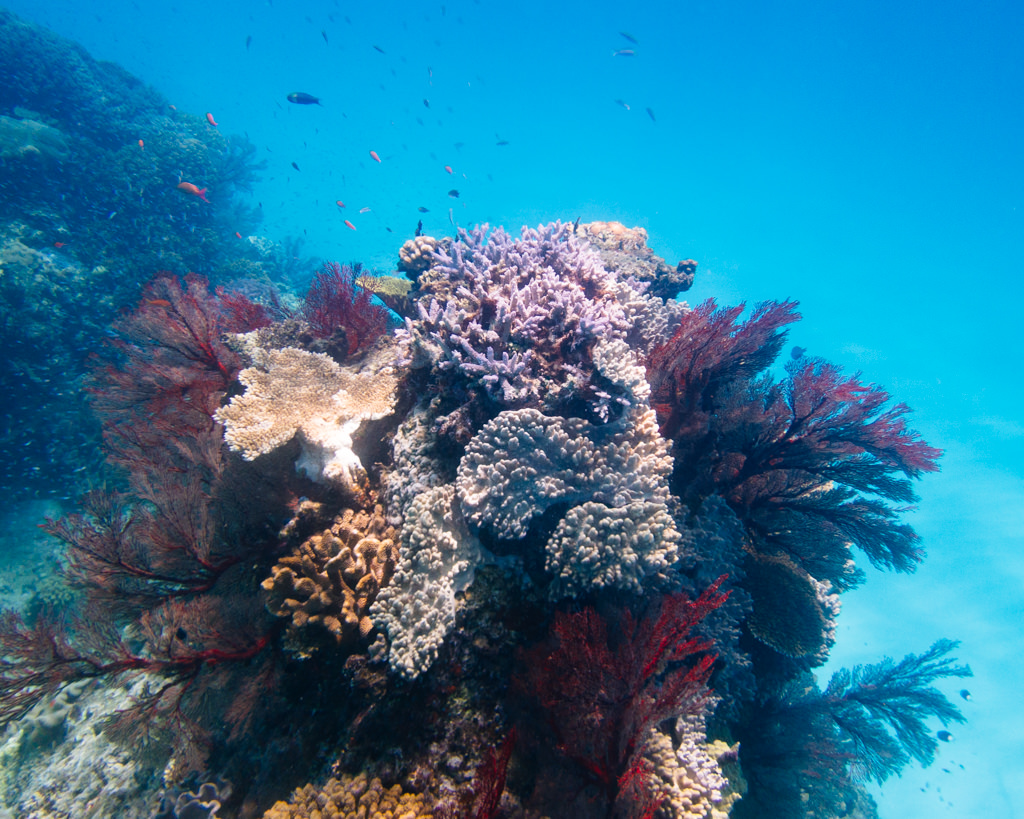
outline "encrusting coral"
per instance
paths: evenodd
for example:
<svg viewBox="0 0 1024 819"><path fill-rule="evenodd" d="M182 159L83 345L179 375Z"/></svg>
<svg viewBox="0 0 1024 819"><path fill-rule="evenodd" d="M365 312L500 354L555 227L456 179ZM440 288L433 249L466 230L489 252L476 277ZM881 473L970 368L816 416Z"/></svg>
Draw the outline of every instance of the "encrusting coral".
<svg viewBox="0 0 1024 819"><path fill-rule="evenodd" d="M365 638L374 627L368 612L380 589L388 584L398 559L397 532L384 520L382 507L377 506L372 513L347 509L337 517L331 527L307 539L291 554L280 559L262 585L268 595L267 608L276 615L290 618L289 629L296 643L302 643L302 633L308 628L322 628L339 644L350 644L361 637Z"/></svg>
<svg viewBox="0 0 1024 819"><path fill-rule="evenodd" d="M362 773L355 777L345 776L340 780L331 778L321 790L310 784L296 790L292 795L292 801L288 803L280 801L263 814L263 819L434 819L433 806L426 796L413 793L404 793L400 785L385 788L380 779Z"/></svg>
<svg viewBox="0 0 1024 819"><path fill-rule="evenodd" d="M353 436L363 421L381 418L391 413L395 407L398 378L391 366L379 360L358 370L340 366L328 356L294 348L266 351L258 358L257 365L240 371L238 379L246 388L245 394L232 398L229 404L219 409L213 417L225 425L225 441L249 461L273 450L299 435L303 453L295 466L316 482L336 482L355 492L365 478L365 469L352 449Z"/></svg>

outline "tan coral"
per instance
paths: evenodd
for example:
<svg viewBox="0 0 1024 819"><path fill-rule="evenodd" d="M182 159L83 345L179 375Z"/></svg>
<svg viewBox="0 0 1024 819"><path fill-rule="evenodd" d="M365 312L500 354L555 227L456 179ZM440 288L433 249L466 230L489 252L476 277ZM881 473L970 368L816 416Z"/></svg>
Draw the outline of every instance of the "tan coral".
<svg viewBox="0 0 1024 819"><path fill-rule="evenodd" d="M431 236L418 236L413 239L406 241L399 250L400 261L398 265L398 269L409 274L414 277L429 268L433 261L433 254L439 242Z"/></svg>
<svg viewBox="0 0 1024 819"><path fill-rule="evenodd" d="M273 614L291 619L289 627L299 642L303 642L299 632L309 626L324 628L340 644L350 644L368 635L374 626L367 612L380 589L389 583L398 560L397 532L385 521L382 507L377 506L372 513L347 509L336 519L331 527L307 539L291 554L280 559L261 586L268 594L267 607Z"/></svg>
<svg viewBox="0 0 1024 819"><path fill-rule="evenodd" d="M635 251L646 247L648 235L643 227L628 228L620 222L610 222L596 221L578 226L578 233L582 234L594 247L602 249L615 249L629 251Z"/></svg>
<svg viewBox="0 0 1024 819"><path fill-rule="evenodd" d="M434 819L432 802L423 794L404 793L398 784L386 789L378 778L369 779L364 772L355 777L344 776L341 781L331 778L321 790L309 784L293 792L291 803L279 801L265 813L263 819Z"/></svg>
<svg viewBox="0 0 1024 819"><path fill-rule="evenodd" d="M398 377L393 367L380 358L367 361L361 369L340 366L328 356L293 348L265 351L256 357L258 366L242 369L238 379L247 389L215 413L215 418L225 426L225 441L249 461L275 449L299 435L303 453L295 466L315 481L335 482L356 493L365 478L365 470L352 449L352 437L363 421L385 417L394 410Z"/></svg>

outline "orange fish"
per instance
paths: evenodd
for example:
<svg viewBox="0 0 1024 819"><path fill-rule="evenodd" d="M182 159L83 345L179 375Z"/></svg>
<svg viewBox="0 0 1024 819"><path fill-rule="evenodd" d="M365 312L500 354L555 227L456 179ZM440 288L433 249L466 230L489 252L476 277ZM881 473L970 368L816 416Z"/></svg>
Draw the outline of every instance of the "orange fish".
<svg viewBox="0 0 1024 819"><path fill-rule="evenodd" d="M352 223L351 221L345 219L344 224L352 230L356 230L356 228Z"/></svg>
<svg viewBox="0 0 1024 819"><path fill-rule="evenodd" d="M375 160L376 162L380 163L381 161L380 157L378 155L375 151L371 150L370 153L371 158Z"/></svg>
<svg viewBox="0 0 1024 819"><path fill-rule="evenodd" d="M178 190L191 194L200 198L205 202L209 203L209 201L205 195L207 188L200 189L192 183L186 182L182 182L177 185Z"/></svg>
<svg viewBox="0 0 1024 819"><path fill-rule="evenodd" d="M147 299L146 303L154 306L163 307L170 307L172 306L171 302L165 299Z"/></svg>
<svg viewBox="0 0 1024 819"><path fill-rule="evenodd" d="M344 208L345 206L344 202L340 200L336 200L336 205L341 208Z"/></svg>
<svg viewBox="0 0 1024 819"><path fill-rule="evenodd" d="M454 173L453 172L452 167L447 165L443 168L450 174Z"/></svg>
<svg viewBox="0 0 1024 819"><path fill-rule="evenodd" d="M219 127L215 120L213 114L207 111L206 116L209 123L215 127Z"/></svg>
<svg viewBox="0 0 1024 819"><path fill-rule="evenodd" d="M144 141L141 139L139 139L138 142L139 147L144 150Z"/></svg>
<svg viewBox="0 0 1024 819"><path fill-rule="evenodd" d="M67 243L61 242L55 242L54 241L53 246L58 249L63 248L66 244Z"/></svg>
<svg viewBox="0 0 1024 819"><path fill-rule="evenodd" d="M240 232L235 231L235 235L238 239L242 239L243 238Z"/></svg>

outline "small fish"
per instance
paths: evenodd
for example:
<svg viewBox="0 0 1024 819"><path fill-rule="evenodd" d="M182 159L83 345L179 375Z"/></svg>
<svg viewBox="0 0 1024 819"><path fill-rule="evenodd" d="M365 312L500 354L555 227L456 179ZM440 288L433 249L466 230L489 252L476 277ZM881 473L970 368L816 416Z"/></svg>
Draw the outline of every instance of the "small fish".
<svg viewBox="0 0 1024 819"><path fill-rule="evenodd" d="M185 629L180 626L176 631L176 635L179 640L184 641L189 637Z"/></svg>
<svg viewBox="0 0 1024 819"><path fill-rule="evenodd" d="M299 167L295 161L291 162L291 166L297 171L301 172Z"/></svg>
<svg viewBox="0 0 1024 819"><path fill-rule="evenodd" d="M344 220L344 224L355 232L356 228L351 221L347 220Z"/></svg>
<svg viewBox="0 0 1024 819"><path fill-rule="evenodd" d="M325 44L329 45L328 36L325 30L322 30L321 33Z"/></svg>
<svg viewBox="0 0 1024 819"><path fill-rule="evenodd" d="M383 49L376 45L373 45L373 48L377 51L382 54L386 54L386 53Z"/></svg>
<svg viewBox="0 0 1024 819"><path fill-rule="evenodd" d="M622 56L635 56L635 51L631 49L621 49L613 52L612 55L613 57Z"/></svg>
<svg viewBox="0 0 1024 819"><path fill-rule="evenodd" d="M505 140L498 140L496 143L497 146L506 146L510 144L509 141Z"/></svg>
<svg viewBox="0 0 1024 819"><path fill-rule="evenodd" d="M630 105L621 99L617 99L613 101L619 105L623 107L625 110L630 111Z"/></svg>
<svg viewBox="0 0 1024 819"><path fill-rule="evenodd" d="M339 208L343 208L345 207L345 203L341 200L336 200L336 204Z"/></svg>
<svg viewBox="0 0 1024 819"><path fill-rule="evenodd" d="M235 234L236 238L241 239L243 238L240 232L236 231Z"/></svg>
<svg viewBox="0 0 1024 819"><path fill-rule="evenodd" d="M450 165L445 165L444 168L447 173L452 174L453 174L453 171Z"/></svg>
<svg viewBox="0 0 1024 819"><path fill-rule="evenodd" d="M214 127L218 127L218 123L216 122L212 113L208 112L207 111L206 116L207 121Z"/></svg>
<svg viewBox="0 0 1024 819"><path fill-rule="evenodd" d="M936 737L940 740L944 742L951 742L954 738L952 733L947 730L941 730L936 733Z"/></svg>
<svg viewBox="0 0 1024 819"><path fill-rule="evenodd" d="M379 163L381 162L381 160L379 156L375 151L371 150L369 153L372 159Z"/></svg>
<svg viewBox="0 0 1024 819"><path fill-rule="evenodd" d="M144 141L141 139L139 139L138 142L140 149L144 150Z"/></svg>
<svg viewBox="0 0 1024 819"><path fill-rule="evenodd" d="M182 182L177 185L177 189L197 197L208 203L209 201L205 195L208 189L206 188L199 189L195 184L188 182Z"/></svg>
<svg viewBox="0 0 1024 819"><path fill-rule="evenodd" d="M388 233L393 233L392 229L389 227L387 227L385 228Z"/></svg>
<svg viewBox="0 0 1024 819"><path fill-rule="evenodd" d="M364 207L359 210L360 215L361 214L367 213L371 211L371 207Z"/></svg>
<svg viewBox="0 0 1024 819"><path fill-rule="evenodd" d="M656 122L656 119L655 114L652 109L649 107L645 109L647 113L652 121L652 122Z"/></svg>
<svg viewBox="0 0 1024 819"><path fill-rule="evenodd" d="M573 234L575 235L576 233L581 220L581 216L578 216L573 225Z"/></svg>
<svg viewBox="0 0 1024 819"><path fill-rule="evenodd" d="M423 101L424 106L429 109L430 108L430 104L428 99L424 98Z"/></svg>
<svg viewBox="0 0 1024 819"><path fill-rule="evenodd" d="M423 225L422 220L418 220L417 227L414 235L417 236L423 235L422 234Z"/></svg>
<svg viewBox="0 0 1024 819"><path fill-rule="evenodd" d="M959 690L959 695L966 701L972 701L972 696L969 690L965 689Z"/></svg>
<svg viewBox="0 0 1024 819"><path fill-rule="evenodd" d="M453 227L457 227L456 226L453 215L453 209L449 207L449 220Z"/></svg>
<svg viewBox="0 0 1024 819"><path fill-rule="evenodd" d="M628 41L634 45L638 44L638 40L633 36L627 32L623 31L620 31L619 34Z"/></svg>
<svg viewBox="0 0 1024 819"><path fill-rule="evenodd" d="M794 346L791 351L791 358L794 360L798 360L802 358L806 352L806 348L803 348L798 346Z"/></svg>
<svg viewBox="0 0 1024 819"><path fill-rule="evenodd" d="M54 242L53 245L55 248L59 249L63 248L67 244L64 242Z"/></svg>
<svg viewBox="0 0 1024 819"><path fill-rule="evenodd" d="M448 193L449 197L455 198L459 198L460 194L458 190L456 189L451 189Z"/></svg>
<svg viewBox="0 0 1024 819"><path fill-rule="evenodd" d="M146 303L150 305L155 306L167 308L172 306L171 302L165 299L147 299Z"/></svg>
<svg viewBox="0 0 1024 819"><path fill-rule="evenodd" d="M429 209L425 207L421 206L417 208L420 213L428 213Z"/></svg>
<svg viewBox="0 0 1024 819"><path fill-rule="evenodd" d="M252 41L252 35L248 35L246 38L245 47L248 52Z"/></svg>
<svg viewBox="0 0 1024 819"><path fill-rule="evenodd" d="M288 94L287 99L291 103L303 105L322 105L319 98L304 92L295 92Z"/></svg>

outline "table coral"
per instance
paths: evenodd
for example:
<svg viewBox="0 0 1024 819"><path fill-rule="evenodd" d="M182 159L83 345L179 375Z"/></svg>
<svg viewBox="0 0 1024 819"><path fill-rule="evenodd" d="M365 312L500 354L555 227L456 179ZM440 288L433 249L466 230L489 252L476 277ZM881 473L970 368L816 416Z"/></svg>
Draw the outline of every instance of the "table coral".
<svg viewBox="0 0 1024 819"><path fill-rule="evenodd" d="M353 449L353 436L363 421L381 418L391 413L395 406L398 377L391 366L379 362L360 370L340 366L328 356L291 348L265 352L255 366L241 371L238 379L246 388L245 394L236 397L215 413L215 419L225 425L225 439L231 448L250 460L276 449L298 434L303 450L296 467L318 482L336 482L354 491L365 477L365 471Z"/></svg>
<svg viewBox="0 0 1024 819"><path fill-rule="evenodd" d="M426 796L412 793L404 793L398 784L386 789L378 778L370 779L364 772L355 777L343 776L341 780L331 778L321 790L310 784L296 790L290 803L279 801L263 815L263 819L434 819L433 805Z"/></svg>
<svg viewBox="0 0 1024 819"><path fill-rule="evenodd" d="M368 612L380 589L389 582L398 559L397 532L384 521L382 508L378 505L372 513L347 509L337 517L331 527L307 539L291 554L280 559L261 586L268 594L267 608L276 615L290 618L289 631L301 642L301 632L308 627L321 627L339 644L350 644L360 637L366 638L374 626Z"/></svg>

